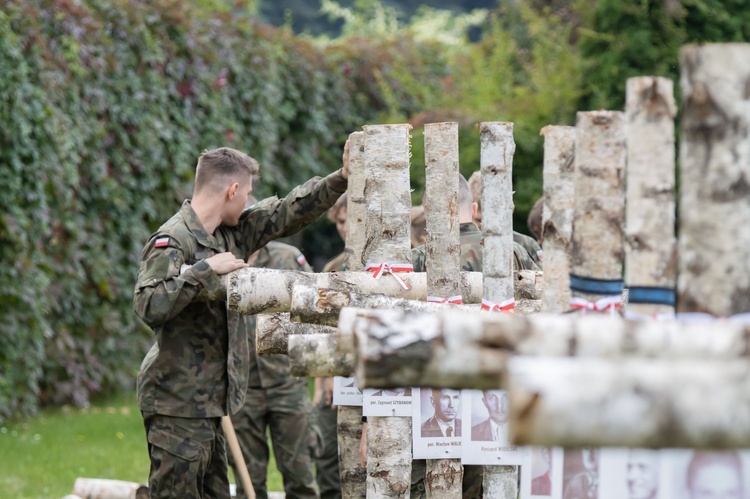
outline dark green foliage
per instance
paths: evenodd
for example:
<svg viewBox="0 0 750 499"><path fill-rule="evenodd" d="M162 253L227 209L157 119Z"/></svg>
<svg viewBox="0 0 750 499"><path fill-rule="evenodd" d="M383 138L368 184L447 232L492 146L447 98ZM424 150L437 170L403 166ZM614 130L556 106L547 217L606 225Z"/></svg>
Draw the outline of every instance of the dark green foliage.
<svg viewBox="0 0 750 499"><path fill-rule="evenodd" d="M354 91L340 64L320 50L282 30L260 26L246 18L198 11L185 1L88 0L74 4L65 0L5 1L0 16L0 113L2 117L0 250L4 264L0 269L0 324L5 345L0 354L0 417L34 412L39 394L43 402L73 401L85 405L91 393L134 383L133 375L151 338L132 313L132 290L141 248L149 234L178 208L182 199L189 196L196 158L203 149L227 144L249 152L261 162L263 175L261 194L280 193L316 174L325 174L340 167L341 146L348 133L375 115L376 90L363 96Z"/></svg>
<svg viewBox="0 0 750 499"><path fill-rule="evenodd" d="M652 75L670 77L677 83L679 79L679 50L682 45L693 43L728 42L745 42L750 40L750 10L745 0L724 1L720 0L600 0L596 10L583 11L587 26L581 30L580 47L586 63L585 72L586 87L579 106L580 110L601 109L622 109L624 105L626 79L630 77Z"/></svg>

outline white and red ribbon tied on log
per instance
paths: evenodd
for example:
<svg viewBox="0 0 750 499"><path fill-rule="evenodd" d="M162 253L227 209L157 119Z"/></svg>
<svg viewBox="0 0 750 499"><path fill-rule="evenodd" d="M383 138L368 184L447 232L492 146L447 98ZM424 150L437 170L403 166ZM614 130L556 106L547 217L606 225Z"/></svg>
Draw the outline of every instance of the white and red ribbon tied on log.
<svg viewBox="0 0 750 499"><path fill-rule="evenodd" d="M374 272L373 277L378 280L383 274L389 274L393 276L402 287L406 290L410 290L411 286L396 273L405 272L413 272L413 264L397 263L381 263L379 264L369 263L365 265L364 271L369 272Z"/></svg>
<svg viewBox="0 0 750 499"><path fill-rule="evenodd" d="M570 300L570 304L571 308L586 311L604 311L609 310L613 312L622 306L622 297L618 294L613 296L608 296L592 302L580 297L572 297Z"/></svg>
<svg viewBox="0 0 750 499"><path fill-rule="evenodd" d="M433 296L427 296L427 302L435 303L448 304L463 304L462 295L458 295L448 298L437 297Z"/></svg>
<svg viewBox="0 0 750 499"><path fill-rule="evenodd" d="M494 312L507 312L515 308L515 300L512 298L499 303L499 304L482 298L481 306L481 310L485 311Z"/></svg>

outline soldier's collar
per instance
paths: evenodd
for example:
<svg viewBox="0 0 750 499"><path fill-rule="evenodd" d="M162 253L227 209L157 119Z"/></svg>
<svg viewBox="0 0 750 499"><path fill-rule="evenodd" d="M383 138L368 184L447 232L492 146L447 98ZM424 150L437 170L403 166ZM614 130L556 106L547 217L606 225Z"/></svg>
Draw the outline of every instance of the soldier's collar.
<svg viewBox="0 0 750 499"><path fill-rule="evenodd" d="M212 234L207 233L200 220L190 204L190 199L184 201L180 211L188 228L202 246L211 248L219 252L224 251L219 246L218 242Z"/></svg>

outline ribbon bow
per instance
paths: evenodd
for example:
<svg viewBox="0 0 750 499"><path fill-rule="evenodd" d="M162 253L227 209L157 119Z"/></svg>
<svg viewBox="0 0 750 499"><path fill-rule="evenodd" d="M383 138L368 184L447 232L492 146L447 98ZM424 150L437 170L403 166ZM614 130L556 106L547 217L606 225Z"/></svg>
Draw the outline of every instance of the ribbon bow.
<svg viewBox="0 0 750 499"><path fill-rule="evenodd" d="M411 286L396 274L400 272L413 272L413 265L409 264L397 263L392 264L386 263L377 264L369 263L365 267L365 272L374 272L373 277L378 280L383 274L389 274L393 276L402 287L406 290L410 290Z"/></svg>
<svg viewBox="0 0 750 499"><path fill-rule="evenodd" d="M448 298L429 296L427 298L427 302L435 303L448 304L463 304L462 295L457 295L452 297Z"/></svg>
<svg viewBox="0 0 750 499"><path fill-rule="evenodd" d="M481 306L481 310L484 310L492 312L506 312L511 310L515 308L515 300L512 298L499 303L499 304L482 298Z"/></svg>
<svg viewBox="0 0 750 499"><path fill-rule="evenodd" d="M602 298L594 302L589 301L583 298L577 297L570 298L570 308L588 311L602 311L609 310L613 311L620 308L622 305L622 299L620 295L615 295Z"/></svg>

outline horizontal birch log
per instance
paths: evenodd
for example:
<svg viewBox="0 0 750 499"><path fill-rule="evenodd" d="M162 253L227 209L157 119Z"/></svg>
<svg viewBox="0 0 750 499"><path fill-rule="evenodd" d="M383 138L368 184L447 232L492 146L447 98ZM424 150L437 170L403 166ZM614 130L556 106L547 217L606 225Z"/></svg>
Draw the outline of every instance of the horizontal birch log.
<svg viewBox="0 0 750 499"><path fill-rule="evenodd" d="M292 290L295 285L300 285L347 290L364 294L381 294L415 300L427 300L426 284L426 275L422 273L398 273L399 277L409 284L411 289L405 291L393 276L386 274L375 280L372 273L360 272L310 273L259 268L246 268L230 273L227 282L227 305L229 310L248 315L290 311ZM460 288L465 303L480 303L482 298L482 274L477 272L463 272L461 276Z"/></svg>
<svg viewBox="0 0 750 499"><path fill-rule="evenodd" d="M293 286L290 310L290 321L333 326L337 326L341 309L345 307L362 308L395 308L411 311L433 312L443 310L445 304L427 302L389 296L382 294L366 294L341 287L336 289L310 286L301 284ZM521 270L514 273L515 298L520 301L526 299L525 303L517 303L517 307L525 307L538 311L530 300L540 300L543 283L543 273L527 270ZM463 276L471 275L471 280L475 277L469 273L462 273ZM450 307L461 308L461 305L447 305Z"/></svg>
<svg viewBox="0 0 750 499"><path fill-rule="evenodd" d="M288 313L275 313L273 314L258 314L256 322L256 350L259 355L284 354L288 354L288 338L293 335L308 334L339 334L336 328L314 324L303 324L290 322Z"/></svg>
<svg viewBox="0 0 750 499"><path fill-rule="evenodd" d="M349 376L353 373L354 359L352 354L339 352L338 335L318 334L292 336L288 338L290 369L292 376L305 377Z"/></svg>
<svg viewBox="0 0 750 499"><path fill-rule="evenodd" d="M685 447L711 449L750 447L750 364L747 360L667 359L582 359L517 357L508 364L508 391L510 403L510 439L516 445L528 445L573 447L605 446L639 448Z"/></svg>
<svg viewBox="0 0 750 499"><path fill-rule="evenodd" d="M624 320L617 315L589 314L539 314L526 316L446 310L436 314L410 313L398 310L360 310L347 308L342 311L342 343L346 342L347 328L353 333L356 356L355 370L360 387L417 386L484 389L504 387L504 370L511 356L590 357L622 358L635 356L667 359L694 358L721 358L728 359L750 357L750 326L734 321L667 322Z"/></svg>
<svg viewBox="0 0 750 499"><path fill-rule="evenodd" d="M76 478L73 488L72 495L88 499L137 499L148 498L148 487L140 483L108 479L86 478Z"/></svg>

